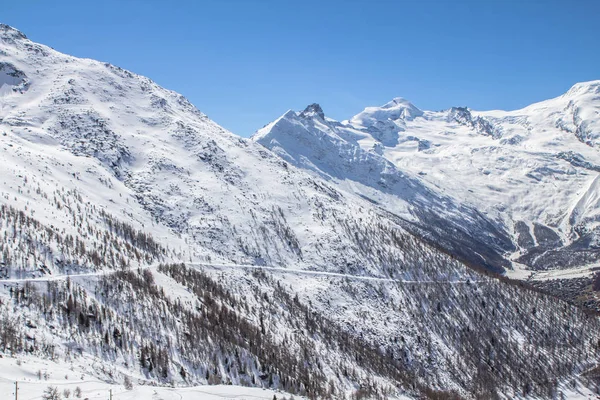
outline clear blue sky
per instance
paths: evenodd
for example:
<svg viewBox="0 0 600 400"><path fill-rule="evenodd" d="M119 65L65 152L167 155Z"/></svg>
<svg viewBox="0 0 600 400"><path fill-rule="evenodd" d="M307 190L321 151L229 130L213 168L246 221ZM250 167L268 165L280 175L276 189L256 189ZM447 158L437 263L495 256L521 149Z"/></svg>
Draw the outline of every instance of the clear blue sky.
<svg viewBox="0 0 600 400"><path fill-rule="evenodd" d="M246 136L290 109L300 110L313 101L320 103L328 116L341 120L350 117L369 105L380 105L397 96L405 97L422 109L443 109L455 105L481 109L513 109L564 93L574 82L600 79L600 0L513 0L448 1L354 0L216 0L212 1L56 0L0 0L0 20L21 30L32 39L73 55L107 61L151 78L163 86L182 93L211 118L235 133Z"/></svg>

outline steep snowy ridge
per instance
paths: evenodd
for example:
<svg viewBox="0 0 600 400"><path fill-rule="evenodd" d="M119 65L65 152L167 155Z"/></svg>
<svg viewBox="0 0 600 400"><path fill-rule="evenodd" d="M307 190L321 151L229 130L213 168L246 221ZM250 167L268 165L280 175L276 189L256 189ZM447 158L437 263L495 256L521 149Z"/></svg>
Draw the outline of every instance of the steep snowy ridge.
<svg viewBox="0 0 600 400"><path fill-rule="evenodd" d="M389 398L457 396L475 398L544 396L566 390L564 383L572 380L593 390L595 382L583 373L597 366L599 321L583 311L557 299L473 271L461 259L493 268L504 265L502 255L514 249L498 213L483 214L459 196L389 157L390 150L435 147L433 140L405 134L429 115L397 99L381 114L398 120L382 127L365 115L360 127L332 121L317 104L298 114L291 111L249 141L224 130L177 93L161 88L149 79L103 62L72 57L31 41L12 27L0 25L0 350L7 365L56 363L113 385L135 383L131 395L150 392L148 385L176 386L175 391L157 390L161 396L175 396L198 390L197 385L228 384L266 388L309 398ZM579 198L571 212L588 219L594 195ZM595 162L586 152L554 159L569 166ZM556 239L542 227L526 225L535 235L534 246ZM397 130L398 145L392 149L369 132L386 134ZM46 381L41 372L31 387L33 397ZM0 377L19 375L12 369Z"/></svg>
<svg viewBox="0 0 600 400"><path fill-rule="evenodd" d="M572 120L570 121L566 118L557 120L556 125L557 126L575 133L576 137L584 143L590 146L597 147L598 143L600 128L600 80L575 84L563 97L569 101L565 109L568 111Z"/></svg>

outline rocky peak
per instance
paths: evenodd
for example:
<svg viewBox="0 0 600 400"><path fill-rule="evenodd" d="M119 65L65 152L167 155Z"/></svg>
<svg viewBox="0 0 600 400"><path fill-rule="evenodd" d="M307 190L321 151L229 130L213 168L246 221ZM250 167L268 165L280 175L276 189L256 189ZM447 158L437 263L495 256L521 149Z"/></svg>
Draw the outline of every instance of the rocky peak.
<svg viewBox="0 0 600 400"><path fill-rule="evenodd" d="M11 43L17 40L23 40L28 38L23 34L23 33L16 29L8 25L4 24L0 24L0 40L11 42Z"/></svg>
<svg viewBox="0 0 600 400"><path fill-rule="evenodd" d="M301 117L306 118L317 116L324 120L325 116L323 111L320 105L316 103L315 103L308 105L300 114Z"/></svg>
<svg viewBox="0 0 600 400"><path fill-rule="evenodd" d="M594 80L596 81L581 82L574 85L570 88L568 92L566 92L565 96L570 96L586 94L600 94L600 80Z"/></svg>

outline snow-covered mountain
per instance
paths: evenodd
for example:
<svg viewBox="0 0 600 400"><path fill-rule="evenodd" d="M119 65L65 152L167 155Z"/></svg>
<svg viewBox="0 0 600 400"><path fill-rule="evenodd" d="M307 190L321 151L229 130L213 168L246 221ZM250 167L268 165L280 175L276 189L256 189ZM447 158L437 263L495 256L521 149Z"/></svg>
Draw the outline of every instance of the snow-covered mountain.
<svg viewBox="0 0 600 400"><path fill-rule="evenodd" d="M524 269L533 271L586 268L593 267L600 261L599 238L599 189L600 157L598 138L600 131L600 80L576 84L561 97L534 104L521 110L477 112L461 106L441 111L423 111L405 99L397 98L380 107L370 107L346 121L338 122L327 117L316 103L299 113L289 111L279 119L259 130L252 138L288 161L344 186L347 190L373 197L369 188L376 188L378 205L427 227L432 223L423 217L424 210L443 219L448 224L460 226L485 244L493 243L496 251L512 263L507 273L526 278ZM454 238L456 230L445 228L444 233ZM478 249L479 243L468 250Z"/></svg>
<svg viewBox="0 0 600 400"><path fill-rule="evenodd" d="M523 397L564 391L567 380L593 387L588 375L600 354L597 319L556 298L477 272L473 267L502 268L505 254L517 249L501 215L479 213L479 209L383 157L395 140L390 123L378 124L381 114L399 117L407 127L426 115L399 98L382 111L367 109L355 126L326 119L320 107L312 106L300 114L289 113L258 136L260 144L225 131L178 94L160 87L149 79L102 62L72 57L31 41L14 28L0 24L0 352L27 365L54 362L108 382L186 386L225 384L271 388L311 398L491 397L499 393ZM290 135L289 146L264 146L281 127L280 144ZM305 125L309 136L294 133ZM377 140L367 131L381 130Z"/></svg>
<svg viewBox="0 0 600 400"><path fill-rule="evenodd" d="M467 261L497 271L503 271L502 267L509 265L502 255L515 250L509 235L504 229L500 220L487 217L474 207L459 201L426 183L416 174L399 169L381 154L384 142L390 144L394 140L389 130L370 136L372 144L367 150L356 143L363 135L360 129L326 118L318 105L313 104L301 113L289 111L277 120L258 131L252 138L280 156L289 163L308 170L348 192L353 193L371 202L377 207L394 213L405 228L427 238L438 245ZM370 110L373 116L363 117L364 130L373 129L380 124L374 118L389 115L410 119L419 114L414 107L403 108L407 103L398 99L376 111ZM383 141L375 141L374 135Z"/></svg>

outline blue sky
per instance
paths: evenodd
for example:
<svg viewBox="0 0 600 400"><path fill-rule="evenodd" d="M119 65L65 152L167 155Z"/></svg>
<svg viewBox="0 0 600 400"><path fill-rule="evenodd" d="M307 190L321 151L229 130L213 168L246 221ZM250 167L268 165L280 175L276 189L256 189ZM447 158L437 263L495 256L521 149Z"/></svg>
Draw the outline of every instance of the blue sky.
<svg viewBox="0 0 600 400"><path fill-rule="evenodd" d="M183 94L211 118L235 133L246 136L290 109L300 110L313 101L320 103L328 116L340 120L348 118L370 105L380 105L397 96L405 97L422 109L443 109L452 106L468 106L475 109L513 109L561 94L578 81L600 79L600 1L506 0L457 1L345 0L277 0L154 1L114 0L90 1L0 0L0 21L18 28L32 39L73 55L107 61L151 78L161 85Z"/></svg>

